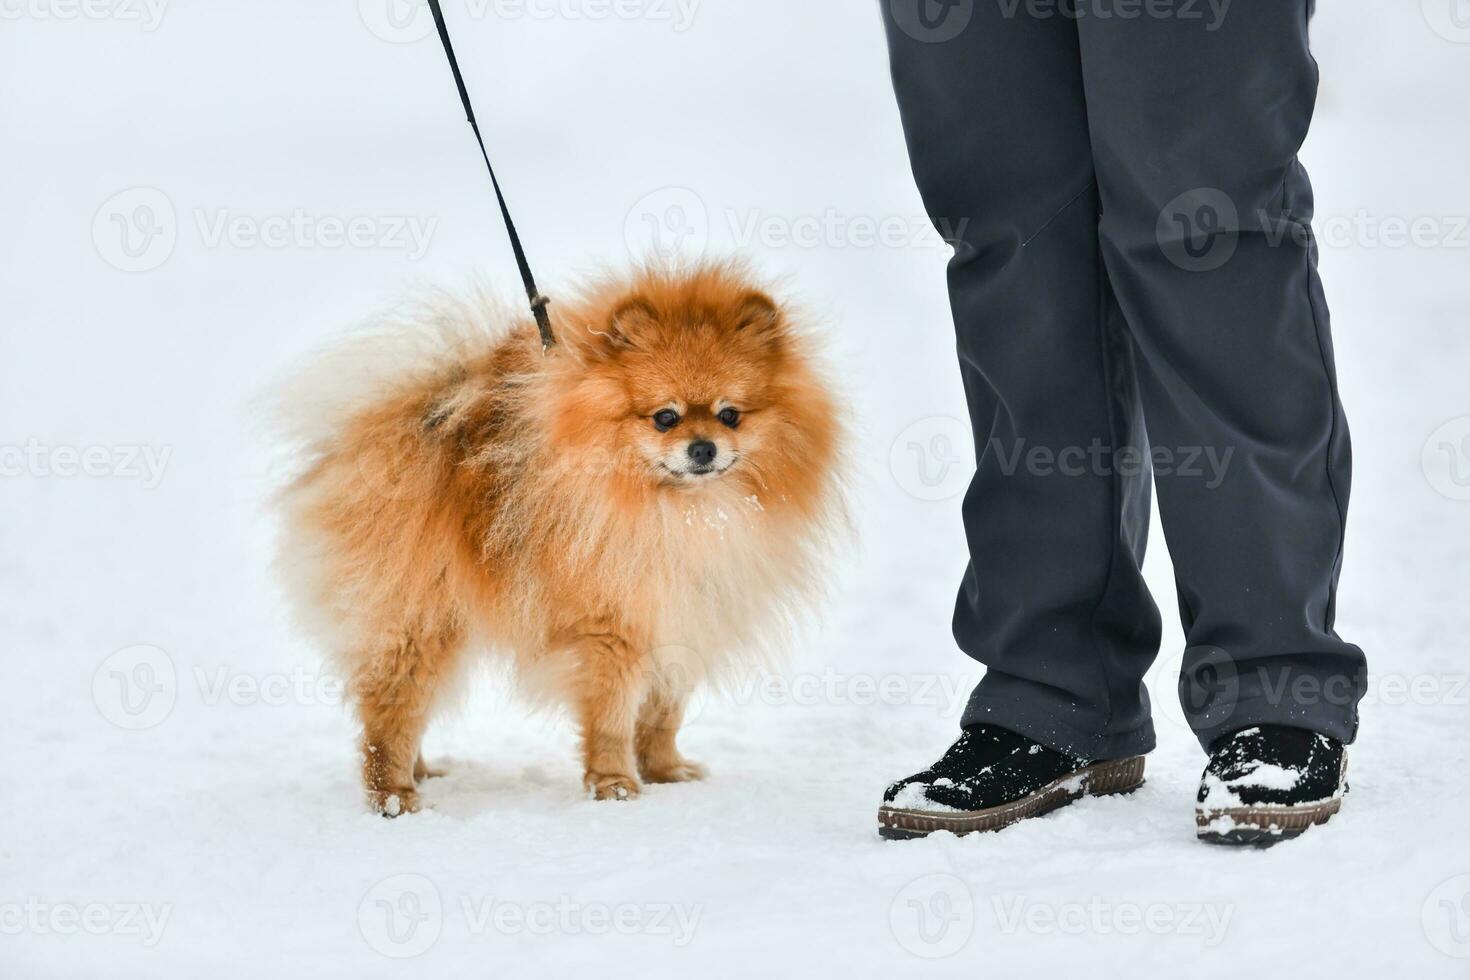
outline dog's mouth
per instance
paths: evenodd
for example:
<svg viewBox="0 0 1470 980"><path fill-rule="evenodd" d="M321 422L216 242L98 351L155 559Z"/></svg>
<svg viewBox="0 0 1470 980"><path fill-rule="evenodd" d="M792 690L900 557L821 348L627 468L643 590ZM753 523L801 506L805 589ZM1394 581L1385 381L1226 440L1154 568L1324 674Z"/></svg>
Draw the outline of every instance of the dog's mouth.
<svg viewBox="0 0 1470 980"><path fill-rule="evenodd" d="M657 468L665 477L665 482L671 485L689 486L714 480L729 472L739 461L739 455L733 457L723 467L712 464L703 466L693 466L686 469L676 469L661 461L656 464Z"/></svg>

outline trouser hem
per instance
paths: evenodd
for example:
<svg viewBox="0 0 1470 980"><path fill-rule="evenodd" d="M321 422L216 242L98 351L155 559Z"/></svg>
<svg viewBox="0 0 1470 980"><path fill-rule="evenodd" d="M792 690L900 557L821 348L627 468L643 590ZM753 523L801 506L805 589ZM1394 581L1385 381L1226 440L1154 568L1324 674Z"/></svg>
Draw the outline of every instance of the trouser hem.
<svg viewBox="0 0 1470 980"><path fill-rule="evenodd" d="M1208 717L1190 719L1191 727L1207 754L1215 743L1243 729L1260 725L1273 725L1309 730L1351 745L1356 739L1358 720L1356 706L1323 704L1303 706L1289 699L1283 701L1263 697L1243 700L1221 712L1218 705L1208 712Z"/></svg>
<svg viewBox="0 0 1470 980"><path fill-rule="evenodd" d="M1016 700L1001 700L975 695L970 701L962 719L962 727L968 728L980 724L989 724L1026 736L1049 748L1089 762L1109 761L1149 753L1157 746L1153 721L1147 720L1129 731L1101 734L1080 729L1060 720L1043 707Z"/></svg>

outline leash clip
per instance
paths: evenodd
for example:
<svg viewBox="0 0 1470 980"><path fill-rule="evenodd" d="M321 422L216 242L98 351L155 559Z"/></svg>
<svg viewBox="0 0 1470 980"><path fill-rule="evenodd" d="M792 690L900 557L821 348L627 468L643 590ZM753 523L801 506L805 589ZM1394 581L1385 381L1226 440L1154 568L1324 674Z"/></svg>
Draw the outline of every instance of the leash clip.
<svg viewBox="0 0 1470 980"><path fill-rule="evenodd" d="M544 356L555 344L555 339L550 324L547 308L551 301L545 294L537 293L531 299L531 308L539 330Z"/></svg>

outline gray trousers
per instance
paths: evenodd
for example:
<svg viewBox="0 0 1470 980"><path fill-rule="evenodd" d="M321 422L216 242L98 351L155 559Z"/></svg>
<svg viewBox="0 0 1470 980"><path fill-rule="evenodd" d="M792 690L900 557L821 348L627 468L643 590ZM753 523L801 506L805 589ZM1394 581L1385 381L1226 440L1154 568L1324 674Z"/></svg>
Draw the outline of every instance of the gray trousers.
<svg viewBox="0 0 1470 980"><path fill-rule="evenodd" d="M1141 576L1152 484L1157 488L1187 645L1179 688L1186 716L1203 746L1253 723L1285 724L1352 741L1366 678L1363 653L1337 636L1333 620L1350 484L1349 435L1337 391L1327 308L1317 273L1310 180L1296 159L1314 109L1318 71L1308 48L1308 0L883 0L894 82L913 168L927 211L956 248L947 279L979 465L962 507L971 559L957 605L953 631L963 650L988 668L967 706L964 724L990 722L1087 759L1114 758L1150 750L1155 740L1143 677L1159 650L1161 619Z"/></svg>

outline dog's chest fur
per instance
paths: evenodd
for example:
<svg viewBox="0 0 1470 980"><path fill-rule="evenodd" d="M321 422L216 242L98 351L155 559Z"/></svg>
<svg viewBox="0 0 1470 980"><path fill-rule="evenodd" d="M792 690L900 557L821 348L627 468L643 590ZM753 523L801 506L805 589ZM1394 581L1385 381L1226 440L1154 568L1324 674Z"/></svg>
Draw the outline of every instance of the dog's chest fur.
<svg viewBox="0 0 1470 980"><path fill-rule="evenodd" d="M615 558L641 571L641 580L630 588L630 598L636 595L636 608L631 611L648 631L656 659L697 660L707 672L721 669L743 654L756 655L771 631L783 626L805 571L806 535L768 512L758 496L716 492L681 495L661 503L655 533ZM609 558L622 549L611 548Z"/></svg>

